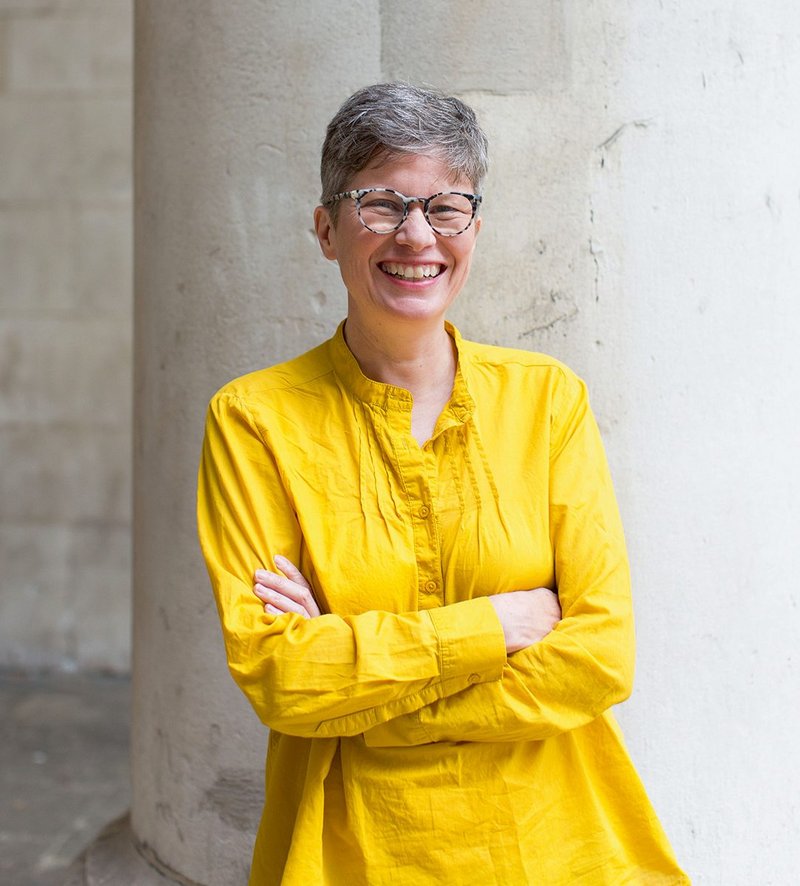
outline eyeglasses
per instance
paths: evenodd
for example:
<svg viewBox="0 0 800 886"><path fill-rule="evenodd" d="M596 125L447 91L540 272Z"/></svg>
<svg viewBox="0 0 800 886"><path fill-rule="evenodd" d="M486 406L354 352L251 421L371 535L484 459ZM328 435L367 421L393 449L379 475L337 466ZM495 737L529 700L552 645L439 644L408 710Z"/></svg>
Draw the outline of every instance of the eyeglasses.
<svg viewBox="0 0 800 886"><path fill-rule="evenodd" d="M361 223L369 230L378 234L387 234L399 229L408 216L410 204L421 203L424 217L434 232L443 236L451 237L462 233L470 227L476 215L483 196L458 192L441 192L426 198L418 196L408 197L390 188L365 188L336 194L326 203L330 204L343 199L353 198Z"/></svg>

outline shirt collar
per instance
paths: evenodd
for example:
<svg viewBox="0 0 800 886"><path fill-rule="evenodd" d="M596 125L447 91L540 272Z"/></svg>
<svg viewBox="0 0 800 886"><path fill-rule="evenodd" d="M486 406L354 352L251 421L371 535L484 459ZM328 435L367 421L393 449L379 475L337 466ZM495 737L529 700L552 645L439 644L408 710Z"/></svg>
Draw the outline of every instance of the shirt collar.
<svg viewBox="0 0 800 886"><path fill-rule="evenodd" d="M413 396L406 390L397 386L373 380L364 375L357 361L347 345L344 336L344 320L329 341L329 351L334 370L345 388L362 401L387 409L392 408L411 411ZM445 321L446 330L453 340L457 350L457 366L453 389L450 400L439 420L437 433L450 425L464 423L474 410L474 401L469 391L462 369L464 358L462 336L453 325Z"/></svg>

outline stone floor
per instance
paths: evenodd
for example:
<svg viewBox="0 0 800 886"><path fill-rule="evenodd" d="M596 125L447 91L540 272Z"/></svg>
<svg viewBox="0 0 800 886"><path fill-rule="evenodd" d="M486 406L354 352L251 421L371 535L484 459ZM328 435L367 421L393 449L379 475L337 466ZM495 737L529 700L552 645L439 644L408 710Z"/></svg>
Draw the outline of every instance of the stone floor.
<svg viewBox="0 0 800 886"><path fill-rule="evenodd" d="M129 769L130 685L126 679L67 675L27 677L0 672L0 885L5 886L61 886L68 865L107 823L121 815L130 805Z"/></svg>

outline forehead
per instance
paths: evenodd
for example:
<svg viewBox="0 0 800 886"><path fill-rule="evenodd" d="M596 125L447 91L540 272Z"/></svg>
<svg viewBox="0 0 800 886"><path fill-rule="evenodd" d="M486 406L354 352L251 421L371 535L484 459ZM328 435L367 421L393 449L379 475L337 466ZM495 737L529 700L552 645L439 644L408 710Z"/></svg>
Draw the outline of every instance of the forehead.
<svg viewBox="0 0 800 886"><path fill-rule="evenodd" d="M454 190L463 191L470 191L472 186L469 180L453 172L441 158L428 154L380 155L352 177L348 187L352 189L367 187L390 187L408 196L425 196L442 191Z"/></svg>

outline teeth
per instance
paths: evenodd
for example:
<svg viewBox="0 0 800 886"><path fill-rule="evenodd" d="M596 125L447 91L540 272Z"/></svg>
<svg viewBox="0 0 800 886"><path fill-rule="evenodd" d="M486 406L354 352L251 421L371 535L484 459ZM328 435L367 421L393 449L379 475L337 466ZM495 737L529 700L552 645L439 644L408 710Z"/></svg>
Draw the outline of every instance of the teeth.
<svg viewBox="0 0 800 886"><path fill-rule="evenodd" d="M390 262L383 263L383 268L387 273L407 279L420 279L428 277L434 277L438 275L440 271L440 266L436 264L411 266Z"/></svg>

